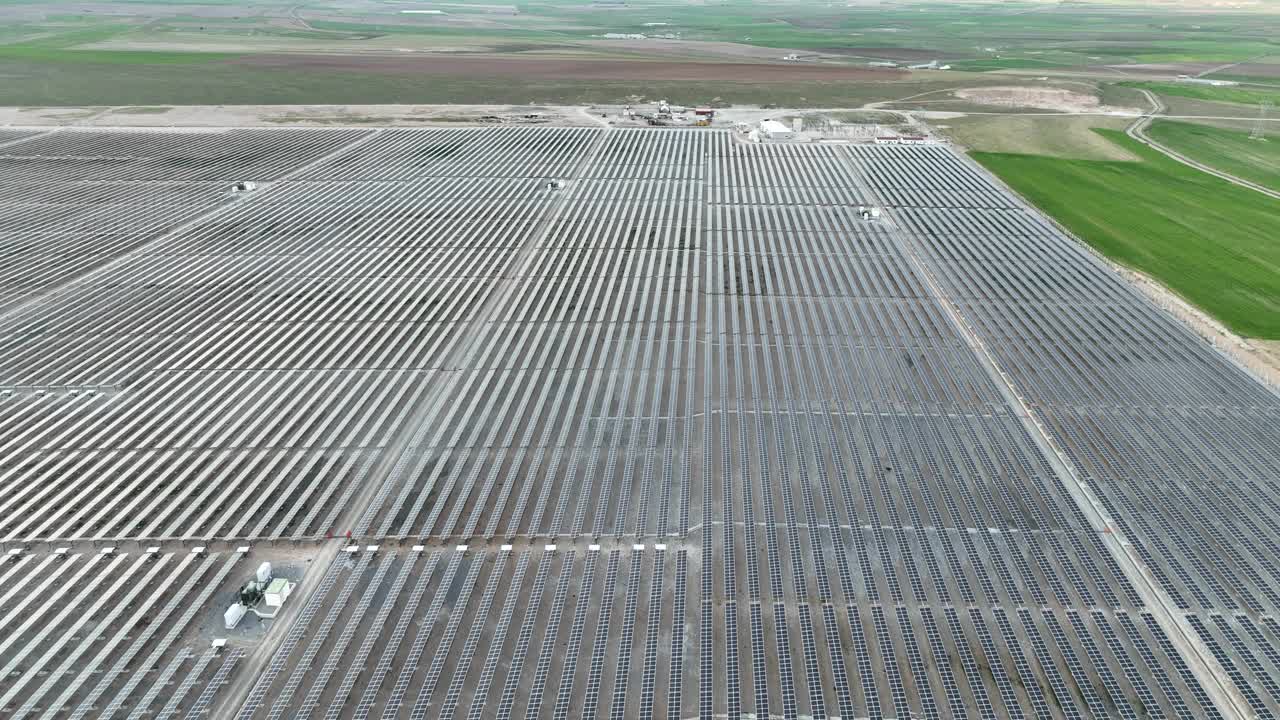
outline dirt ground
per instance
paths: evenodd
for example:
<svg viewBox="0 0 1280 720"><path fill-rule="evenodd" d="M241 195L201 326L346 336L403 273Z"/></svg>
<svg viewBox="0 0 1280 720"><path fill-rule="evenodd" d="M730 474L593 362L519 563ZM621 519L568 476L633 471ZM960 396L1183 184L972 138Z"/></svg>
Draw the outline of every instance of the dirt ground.
<svg viewBox="0 0 1280 720"><path fill-rule="evenodd" d="M961 89L953 92L957 98L984 105L1004 107L1032 108L1060 112L1133 112L1128 108L1118 108L1102 105L1099 98L1095 95L1077 92L1063 88L1050 87L994 86L995 87Z"/></svg>
<svg viewBox="0 0 1280 720"><path fill-rule="evenodd" d="M1135 160L1135 156L1093 131L1093 127L1122 130L1131 122L1130 118L1114 118L1091 115L1078 117L1019 115L972 115L964 117L936 120L933 125L958 144L970 150L988 152L1026 153L1076 159L1109 160Z"/></svg>
<svg viewBox="0 0 1280 720"><path fill-rule="evenodd" d="M0 108L0 126L31 127L73 126L210 128L269 126L391 126L412 127L510 124L572 126L599 126L619 122L622 105L565 106L561 105L451 105L229 105L207 106L129 106L74 108ZM768 118L827 115L843 122L895 124L905 122L904 116L888 111L852 111L848 109L798 109L739 106L718 110L716 125L726 127L741 123L754 124Z"/></svg>
<svg viewBox="0 0 1280 720"><path fill-rule="evenodd" d="M601 120L574 106L442 105L221 105L217 106L127 106L108 108L0 108L0 125L25 126L198 127L371 125L384 126L455 126L461 124L553 124L559 126L593 126L601 124Z"/></svg>
<svg viewBox="0 0 1280 720"><path fill-rule="evenodd" d="M937 51L925 49L874 46L872 47L830 47L816 48L818 52L858 57L881 58L907 62L927 62L940 57Z"/></svg>
<svg viewBox="0 0 1280 720"><path fill-rule="evenodd" d="M665 57L677 56L688 57L746 59L759 60L777 60L789 54L808 55L812 56L814 51L809 50L763 47L731 42L684 40L672 40L651 38L643 40L595 40L579 41L574 44L606 52L632 52Z"/></svg>
<svg viewBox="0 0 1280 720"><path fill-rule="evenodd" d="M1131 114L1138 110L1131 108L1116 108L1110 105L1103 105L1098 96L1059 87L998 86L994 87L973 87L955 91L955 97L982 105L992 105L998 108L1033 108L1039 110L1051 110L1057 113L1102 113Z"/></svg>
<svg viewBox="0 0 1280 720"><path fill-rule="evenodd" d="M1251 340L1250 344L1254 346L1258 349L1258 354L1266 358L1269 364L1280 371L1280 341Z"/></svg>
<svg viewBox="0 0 1280 720"><path fill-rule="evenodd" d="M903 71L860 68L802 63L701 63L640 60L604 60L597 58L575 58L488 56L452 56L430 55L374 56L279 54L275 55L252 55L227 62L252 68L293 69L302 71L410 74L430 76L504 78L551 80L569 77L587 81L683 81L761 83L811 82L818 81L845 82L889 81L901 79Z"/></svg>
<svg viewBox="0 0 1280 720"><path fill-rule="evenodd" d="M101 107L78 107L56 108L28 107L6 107L0 109L0 125L74 125L90 120L95 116L109 109Z"/></svg>

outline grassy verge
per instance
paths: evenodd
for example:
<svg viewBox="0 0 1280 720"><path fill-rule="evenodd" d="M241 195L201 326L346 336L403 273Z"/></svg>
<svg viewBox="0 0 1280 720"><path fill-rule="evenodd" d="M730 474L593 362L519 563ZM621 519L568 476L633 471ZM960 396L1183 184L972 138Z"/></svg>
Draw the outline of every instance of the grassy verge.
<svg viewBox="0 0 1280 720"><path fill-rule="evenodd" d="M1096 131L1140 159L1136 162L1070 160L1035 155L974 153L974 157L1028 199L1108 257L1146 273L1223 322L1236 333L1250 337L1280 340L1280 242L1280 202L1177 163L1114 130Z"/></svg>
<svg viewBox="0 0 1280 720"><path fill-rule="evenodd" d="M1266 141L1251 140L1247 131L1231 130L1190 123L1162 120L1154 123L1147 132L1155 140L1186 156L1227 173L1280 191L1280 136Z"/></svg>

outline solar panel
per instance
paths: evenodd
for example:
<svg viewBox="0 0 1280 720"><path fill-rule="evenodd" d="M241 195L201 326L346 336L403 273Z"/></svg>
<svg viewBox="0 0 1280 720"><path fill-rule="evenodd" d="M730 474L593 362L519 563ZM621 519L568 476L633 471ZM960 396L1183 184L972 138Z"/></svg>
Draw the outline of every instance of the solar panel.
<svg viewBox="0 0 1280 720"><path fill-rule="evenodd" d="M235 589L238 566L203 551L231 543L266 560L319 550L350 527L352 552L305 570L280 643L239 707L214 691L204 711L245 717L456 717L681 717L696 711L703 718L773 713L785 717L1216 717L1205 662L1179 649L1190 624L1260 716L1280 711L1275 542L1275 398L980 169L946 148L735 142L728 132L514 126L485 128L61 131L0 147L3 249L22 266L0 271L0 351L14 380L0 388L0 422L24 459L0 475L0 538L20 551L0 574L0 650L9 713L105 717L185 713L217 662L178 655L210 606ZM1196 620L1170 624L1145 611L1152 591ZM275 178L253 193L226 196L227 172ZM29 304L23 270L38 287L66 289ZM96 542L115 551L71 553Z"/></svg>

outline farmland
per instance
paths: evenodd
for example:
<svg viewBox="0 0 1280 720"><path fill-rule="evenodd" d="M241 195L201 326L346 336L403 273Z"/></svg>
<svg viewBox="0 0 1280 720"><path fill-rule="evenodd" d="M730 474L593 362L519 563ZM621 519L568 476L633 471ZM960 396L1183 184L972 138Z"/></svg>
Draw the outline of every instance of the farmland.
<svg viewBox="0 0 1280 720"><path fill-rule="evenodd" d="M1162 95L1189 98L1221 103L1231 103L1253 105L1263 102L1280 102L1280 88L1261 88L1234 86L1218 86L1186 83L1126 82L1123 86L1145 89Z"/></svg>
<svg viewBox="0 0 1280 720"><path fill-rule="evenodd" d="M92 2L0 2L0 76L0 103L13 105L192 104L194 77L206 89L205 104L446 102L543 103L620 102L629 96L703 98L721 79L709 63L753 63L760 74L789 76L785 83L752 77L727 82L724 92L709 95L735 104L772 103L798 107L850 106L909 96L920 90L888 78L810 77L814 69L864 68L870 63L950 63L949 75L923 73L916 81L959 88L981 83L982 73L1008 70L1081 73L1109 82L1116 66L1169 75L1238 62L1250 73L1267 74L1280 32L1280 16L1258 11L1188 13L1172 10L1163 18L1118 5L911 4L845 8L839 13L804 3L671 4L638 0L614 8L578 0L500 5L439 4L436 14L403 13L397 4L347 0L255 3L250 12L228 3L178 5L144 1L117 5L104 14ZM553 69L557 59L610 66L624 60L686 64L702 78L657 71L630 94L624 81L592 81ZM386 65L410 67L431 77L417 79L383 71ZM481 77L480 69L505 62L520 72L497 71ZM752 98L752 85L764 84L768 97ZM784 64L782 55L796 54L800 60ZM457 69L456 73L431 72L434 67Z"/></svg>
<svg viewBox="0 0 1280 720"><path fill-rule="evenodd" d="M1244 336L1280 339L1280 249L1273 240L1280 231L1280 216L1275 212L1274 200L1182 165L1114 131L1101 130L1103 136L1140 159L1140 163L1072 160L1030 155L975 153L975 158L1028 199L1107 256L1150 275Z"/></svg>
<svg viewBox="0 0 1280 720"><path fill-rule="evenodd" d="M798 68L795 79L781 72L776 80L755 80L752 72L715 62L702 77L690 77L699 67L665 62L617 60L589 63L598 79L565 77L554 69L566 63L550 60L450 58L444 60L391 58L342 61L318 57L308 64L307 58L291 55L279 60L261 55L232 61L214 60L199 64L131 64L124 73L117 64L62 64L51 66L19 61L5 66L11 77L0 88L0 105L18 106L31 104L68 106L101 105L307 104L561 104L620 103L667 98L675 102L694 104L715 101L742 104L772 104L790 107L854 107L953 86L957 80L857 68ZM192 72L200 76L199 84L192 83Z"/></svg>
<svg viewBox="0 0 1280 720"><path fill-rule="evenodd" d="M1280 142L1252 140L1248 131L1222 129L1200 124L1170 121L1156 121L1147 133L1158 142L1195 160L1238 177L1280 190Z"/></svg>

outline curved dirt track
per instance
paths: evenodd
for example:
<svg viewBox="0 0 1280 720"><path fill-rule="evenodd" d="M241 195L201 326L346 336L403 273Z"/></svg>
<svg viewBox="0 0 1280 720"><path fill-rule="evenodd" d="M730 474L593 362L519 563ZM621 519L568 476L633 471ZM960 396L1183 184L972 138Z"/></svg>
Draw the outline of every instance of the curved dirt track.
<svg viewBox="0 0 1280 720"><path fill-rule="evenodd" d="M1138 118L1126 130L1127 134L1134 139L1150 147L1179 162L1232 183L1261 193L1280 200L1280 193L1264 186L1232 175L1194 160L1159 143L1146 134L1146 130L1154 119L1162 114L1165 107L1154 94L1146 90L1141 90L1153 107L1151 112Z"/></svg>

